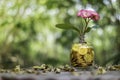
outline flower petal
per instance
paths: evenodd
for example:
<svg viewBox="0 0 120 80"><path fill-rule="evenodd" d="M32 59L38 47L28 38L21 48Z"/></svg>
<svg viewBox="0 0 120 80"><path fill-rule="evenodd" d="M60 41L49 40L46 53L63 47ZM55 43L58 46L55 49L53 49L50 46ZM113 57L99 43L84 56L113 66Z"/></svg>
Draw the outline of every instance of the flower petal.
<svg viewBox="0 0 120 80"><path fill-rule="evenodd" d="M96 12L92 10L85 10L84 9L80 10L77 14L78 17L86 18L90 18L94 20L95 21L99 20L100 17L97 12Z"/></svg>

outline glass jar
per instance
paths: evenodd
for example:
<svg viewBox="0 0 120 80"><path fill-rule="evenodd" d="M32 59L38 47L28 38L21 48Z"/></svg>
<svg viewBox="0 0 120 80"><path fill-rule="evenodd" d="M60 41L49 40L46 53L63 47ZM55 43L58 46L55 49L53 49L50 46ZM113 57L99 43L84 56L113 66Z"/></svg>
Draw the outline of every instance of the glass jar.
<svg viewBox="0 0 120 80"><path fill-rule="evenodd" d="M71 66L75 67L76 68L87 68L93 65L94 57L94 52L92 47L87 45L88 44L84 44L78 43L77 44L73 44L72 47L70 57L71 62Z"/></svg>

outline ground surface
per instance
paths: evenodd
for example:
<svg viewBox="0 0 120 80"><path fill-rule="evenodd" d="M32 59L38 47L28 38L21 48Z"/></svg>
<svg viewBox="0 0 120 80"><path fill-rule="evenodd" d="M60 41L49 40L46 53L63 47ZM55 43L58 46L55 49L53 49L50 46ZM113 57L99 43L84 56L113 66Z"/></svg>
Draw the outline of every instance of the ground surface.
<svg viewBox="0 0 120 80"><path fill-rule="evenodd" d="M120 67L119 65L111 66L105 68L101 67L95 67L91 70L81 69L81 68L76 70L76 69L73 68L68 65L57 67L56 68L48 65L42 64L44 65L38 66L34 66L30 68L25 69L21 68L20 67L19 65L12 69L6 70L8 69L0 69L0 80L120 80Z"/></svg>
<svg viewBox="0 0 120 80"><path fill-rule="evenodd" d="M88 71L82 71L80 72L62 72L58 74L57 74L53 72L44 73L40 74L18 74L10 73L12 74L8 73L1 73L0 76L0 80L120 80L120 71L113 71L107 72L101 75L90 74L92 73Z"/></svg>

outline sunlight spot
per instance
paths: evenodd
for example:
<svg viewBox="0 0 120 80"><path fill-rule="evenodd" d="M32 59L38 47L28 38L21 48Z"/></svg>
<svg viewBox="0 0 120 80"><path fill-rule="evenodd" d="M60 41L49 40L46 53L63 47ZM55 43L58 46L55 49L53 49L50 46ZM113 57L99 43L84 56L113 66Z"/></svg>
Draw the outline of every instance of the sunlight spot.
<svg viewBox="0 0 120 80"><path fill-rule="evenodd" d="M73 15L75 11L73 9L69 9L68 12L68 14Z"/></svg>
<svg viewBox="0 0 120 80"><path fill-rule="evenodd" d="M98 47L102 45L102 44L101 40L97 39L94 40L94 45L98 46Z"/></svg>
<svg viewBox="0 0 120 80"><path fill-rule="evenodd" d="M103 30L102 29L98 29L97 31L98 35L103 35Z"/></svg>

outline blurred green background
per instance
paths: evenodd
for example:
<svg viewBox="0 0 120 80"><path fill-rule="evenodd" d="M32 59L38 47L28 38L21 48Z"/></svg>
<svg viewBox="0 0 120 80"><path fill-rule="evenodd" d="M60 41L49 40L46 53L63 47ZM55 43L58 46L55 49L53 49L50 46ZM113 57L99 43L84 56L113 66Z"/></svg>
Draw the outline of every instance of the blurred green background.
<svg viewBox="0 0 120 80"><path fill-rule="evenodd" d="M100 20L96 23L100 26L96 29L94 29L86 35L86 41L91 44L94 48L95 52L95 62L96 64L105 66L106 65L119 64L120 62L120 0L0 0L0 67L3 68L11 68L19 64L23 67L29 67L35 65L39 65L43 63L48 64L55 65L53 66L68 64L70 63L69 58L70 53L70 49L73 43L78 42L78 38L75 32L70 30L68 31L62 30L55 27L56 24L61 23L69 23L77 25L79 24L79 19L76 15L79 10L82 9L93 9L97 11L100 15Z"/></svg>

